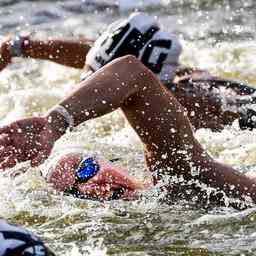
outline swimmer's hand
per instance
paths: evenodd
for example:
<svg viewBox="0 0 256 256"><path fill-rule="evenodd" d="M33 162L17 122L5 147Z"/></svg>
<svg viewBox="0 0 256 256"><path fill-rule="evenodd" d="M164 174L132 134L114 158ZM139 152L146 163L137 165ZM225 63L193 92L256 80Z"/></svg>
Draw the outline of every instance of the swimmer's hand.
<svg viewBox="0 0 256 256"><path fill-rule="evenodd" d="M4 169L14 167L17 163L26 161L30 161L32 167L37 166L43 163L49 156L55 142L60 136L49 124L48 120L43 117L34 117L30 118L22 119L0 128L0 169Z"/></svg>
<svg viewBox="0 0 256 256"><path fill-rule="evenodd" d="M1 71L11 63L11 58L12 60L11 54L9 48L10 39L8 38L4 38L4 39L0 41L0 71Z"/></svg>

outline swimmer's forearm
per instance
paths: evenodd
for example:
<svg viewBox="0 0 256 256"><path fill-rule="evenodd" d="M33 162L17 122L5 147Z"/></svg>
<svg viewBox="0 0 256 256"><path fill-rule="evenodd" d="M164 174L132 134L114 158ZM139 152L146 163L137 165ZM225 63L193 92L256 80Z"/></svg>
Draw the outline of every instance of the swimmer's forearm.
<svg viewBox="0 0 256 256"><path fill-rule="evenodd" d="M75 91L68 97L59 103L59 105L63 106L73 118L74 122L74 127L90 119L96 118L111 112L123 105L127 99L145 85L145 77L148 78L148 82L150 87L150 79L153 74L140 62L134 56L127 56L115 60L105 66L96 72L78 86L76 91ZM45 118L52 120L52 126L55 130L62 131L65 126L65 120L53 108Z"/></svg>
<svg viewBox="0 0 256 256"><path fill-rule="evenodd" d="M55 62L59 64L75 68L81 69L84 67L85 63L86 56L91 47L90 45L92 41L84 39L79 40L75 41L67 40L54 40L56 39L44 41L32 40L28 39L24 44L22 48L22 52L25 57L37 59L48 60Z"/></svg>
<svg viewBox="0 0 256 256"><path fill-rule="evenodd" d="M223 191L227 197L232 198L239 199L245 201L249 196L255 204L256 202L256 181L248 177L229 166L222 164L211 159L206 156L202 156L198 164L198 169L201 169L199 176L199 180L203 183L208 185L211 187L216 188L218 192Z"/></svg>

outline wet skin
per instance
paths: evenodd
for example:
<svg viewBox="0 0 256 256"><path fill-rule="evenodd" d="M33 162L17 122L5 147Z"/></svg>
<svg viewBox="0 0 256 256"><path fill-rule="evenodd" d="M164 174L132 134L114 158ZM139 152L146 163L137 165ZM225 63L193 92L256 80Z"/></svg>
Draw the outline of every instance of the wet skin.
<svg viewBox="0 0 256 256"><path fill-rule="evenodd" d="M78 86L76 90L60 103L73 117L75 126L87 120L99 117L120 108L128 121L140 138L144 149L146 167L151 172L155 184L159 181L165 181L164 176L173 177L182 177L185 182L191 182L197 184L203 184L224 192L230 197L239 199L245 202L249 196L252 201L256 202L256 185L255 181L238 172L231 167L220 163L211 158L194 137L190 122L183 108L169 90L163 87L155 75L133 56L127 56L116 59L96 72ZM53 145L65 132L66 120L54 107L46 116L22 119L0 129L1 168L6 168L14 166L19 162L30 160L33 165L39 165L50 155ZM167 190L172 191L172 185L168 183L164 185ZM219 203L223 203L223 197L217 199Z"/></svg>
<svg viewBox="0 0 256 256"><path fill-rule="evenodd" d="M193 86L193 93L188 94L187 91L188 84L183 78L189 74L190 78L196 77L211 80L217 78L213 76L206 71L194 70L189 68L182 71L177 71L177 75L175 83L176 89L171 91L188 113L188 116L195 129L204 128L209 128L214 131L219 131L223 129L225 125L230 125L235 119L239 118L240 114L238 111L232 110L224 110L220 99L224 97L223 93L220 91L213 95L207 88L203 89L197 86ZM23 47L23 55L27 58L40 59L52 61L62 65L80 69L84 69L85 72L91 68L85 65L86 56L90 49L94 41L87 39L73 40L61 40L57 39L41 41L37 40L32 40L27 37ZM10 55L9 45L10 39L5 39L0 45L0 54L2 57L0 61L0 71L4 69L7 65L11 63L12 59ZM170 86L166 83L167 88Z"/></svg>
<svg viewBox="0 0 256 256"><path fill-rule="evenodd" d="M114 192L118 189L122 189L122 199L130 200L136 198L136 194L138 191L146 189L150 187L150 184L144 184L140 182L128 175L126 171L112 164L108 161L101 159L97 159L97 162L100 166L100 170L95 176L91 178L86 182L81 183L77 183L75 177L75 171L83 158L83 153L71 153L63 156L59 159L57 163L49 172L47 176L47 182L53 185L56 190L64 192L71 188L75 188L80 194L85 196L89 198L96 198L100 200L106 200L110 198Z"/></svg>

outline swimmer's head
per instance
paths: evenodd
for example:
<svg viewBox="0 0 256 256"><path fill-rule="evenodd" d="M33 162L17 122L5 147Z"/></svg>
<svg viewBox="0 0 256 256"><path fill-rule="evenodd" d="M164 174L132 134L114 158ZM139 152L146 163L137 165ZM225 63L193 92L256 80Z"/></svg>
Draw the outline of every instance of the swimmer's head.
<svg viewBox="0 0 256 256"><path fill-rule="evenodd" d="M87 197L101 199L109 199L113 197L113 194L121 192L123 198L128 198L134 194L136 189L141 189L141 185L130 177L127 173L114 165L110 161L101 159L100 157L91 156L75 152L77 153L69 153L59 157L55 164L51 166L46 178L46 179L56 190L76 195L76 197L78 192L81 197Z"/></svg>
<svg viewBox="0 0 256 256"><path fill-rule="evenodd" d="M173 79L175 71L179 64L179 58L182 48L178 38L172 34L161 30L155 18L143 13L133 13L125 20L121 22L116 22L110 25L105 33L104 33L98 38L86 57L86 64L92 68L95 71L99 69L114 59L120 57L127 55L133 55L143 62L143 64L153 71L163 82L168 81Z"/></svg>

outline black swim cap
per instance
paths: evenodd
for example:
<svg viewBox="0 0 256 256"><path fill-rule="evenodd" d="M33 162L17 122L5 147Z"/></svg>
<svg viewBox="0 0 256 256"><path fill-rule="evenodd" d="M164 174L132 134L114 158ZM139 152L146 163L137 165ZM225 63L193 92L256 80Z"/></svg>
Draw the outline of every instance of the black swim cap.
<svg viewBox="0 0 256 256"><path fill-rule="evenodd" d="M0 220L0 256L55 256L44 244L41 239L36 236L32 233L25 229L8 223L4 220Z"/></svg>

